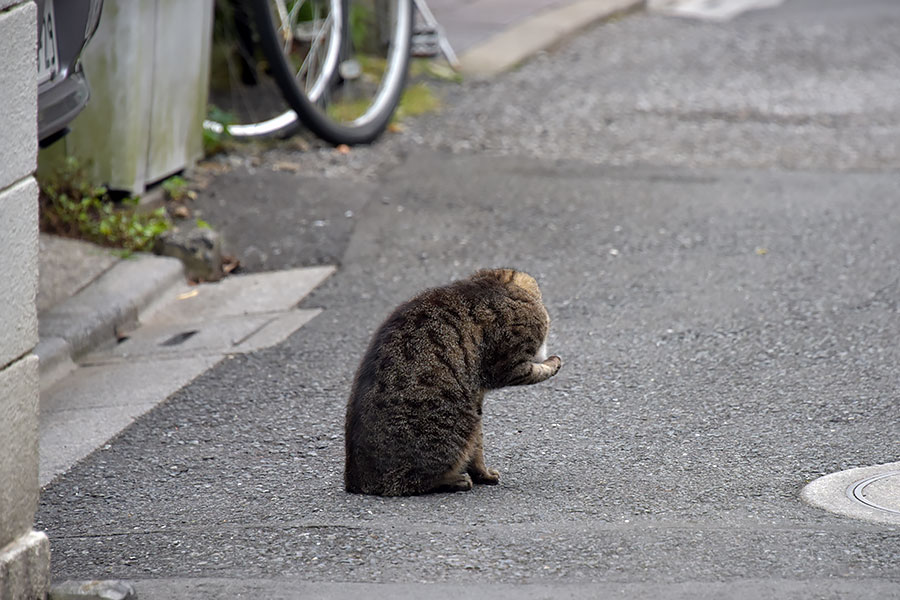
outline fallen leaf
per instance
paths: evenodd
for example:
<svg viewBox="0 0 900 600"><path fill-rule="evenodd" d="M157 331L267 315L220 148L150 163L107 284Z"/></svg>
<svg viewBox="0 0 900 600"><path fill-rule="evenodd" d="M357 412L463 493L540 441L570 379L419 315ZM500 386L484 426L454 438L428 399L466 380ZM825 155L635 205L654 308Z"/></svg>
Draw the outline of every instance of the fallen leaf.
<svg viewBox="0 0 900 600"><path fill-rule="evenodd" d="M230 274L240 266L240 260L233 256L223 256L223 263L222 267L223 271L226 275Z"/></svg>
<svg viewBox="0 0 900 600"><path fill-rule="evenodd" d="M405 128L401 124L397 123L390 123L387 127L387 131L394 133L401 133L405 131Z"/></svg>
<svg viewBox="0 0 900 600"><path fill-rule="evenodd" d="M190 217L190 211L187 207L183 205L179 205L174 208L172 212L174 217L182 219L186 219Z"/></svg>
<svg viewBox="0 0 900 600"><path fill-rule="evenodd" d="M233 167L229 164L216 160L208 160L202 162L197 165L197 168L217 174L224 174L232 171Z"/></svg>
<svg viewBox="0 0 900 600"><path fill-rule="evenodd" d="M767 248L761 247L757 247L755 251L756 254L761 256L767 254L768 252Z"/></svg>
<svg viewBox="0 0 900 600"><path fill-rule="evenodd" d="M284 171L296 173L300 170L301 166L299 163L287 161L277 161L272 165L272 169L276 171Z"/></svg>
<svg viewBox="0 0 900 600"><path fill-rule="evenodd" d="M350 153L350 148L348 145L344 144L340 144L335 148L338 153L346 155Z"/></svg>

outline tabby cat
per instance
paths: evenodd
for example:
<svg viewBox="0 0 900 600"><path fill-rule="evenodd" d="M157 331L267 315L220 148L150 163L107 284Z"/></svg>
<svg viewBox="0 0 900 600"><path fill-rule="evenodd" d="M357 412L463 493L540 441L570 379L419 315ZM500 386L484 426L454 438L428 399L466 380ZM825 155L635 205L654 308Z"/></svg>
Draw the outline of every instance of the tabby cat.
<svg viewBox="0 0 900 600"><path fill-rule="evenodd" d="M347 407L345 426L345 487L348 492L393 496L472 489L473 483L497 484L500 474L484 464L482 434L482 401L487 390L542 382L559 372L562 362L558 356L545 357L549 318L536 281L529 274L511 269L478 270L472 277L424 292L398 307L376 332L357 372Z"/></svg>

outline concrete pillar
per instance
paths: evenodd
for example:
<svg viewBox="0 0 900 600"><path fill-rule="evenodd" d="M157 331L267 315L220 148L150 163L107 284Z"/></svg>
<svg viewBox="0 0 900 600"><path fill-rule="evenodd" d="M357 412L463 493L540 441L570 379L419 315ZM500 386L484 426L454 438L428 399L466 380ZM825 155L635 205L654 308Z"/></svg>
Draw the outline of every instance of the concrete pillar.
<svg viewBox="0 0 900 600"><path fill-rule="evenodd" d="M39 395L38 362L32 351L38 340L36 301L38 277L38 188L32 175L36 167L37 145L37 75L36 64L37 22L36 7L33 2L20 0L0 0L0 157L0 257L0 359L0 600L45 598L49 585L49 545L46 535L32 530L38 498L38 417Z"/></svg>

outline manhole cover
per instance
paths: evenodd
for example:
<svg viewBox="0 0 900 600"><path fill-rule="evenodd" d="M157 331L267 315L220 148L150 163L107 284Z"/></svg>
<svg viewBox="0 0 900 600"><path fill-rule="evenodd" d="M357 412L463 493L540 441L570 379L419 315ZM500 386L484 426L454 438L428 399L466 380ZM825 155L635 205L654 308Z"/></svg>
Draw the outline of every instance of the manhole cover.
<svg viewBox="0 0 900 600"><path fill-rule="evenodd" d="M893 471L869 477L857 482L847 488L847 495L851 499L876 509L900 515L900 471Z"/></svg>
<svg viewBox="0 0 900 600"><path fill-rule="evenodd" d="M849 517L896 526L900 525L900 461L876 466L856 468L827 475L814 480L804 488L801 495L808 503L825 510Z"/></svg>
<svg viewBox="0 0 900 600"><path fill-rule="evenodd" d="M657 12L670 15L696 19L716 21L726 21L746 12L760 9L773 8L783 3L784 0L648 0L647 9L651 12Z"/></svg>

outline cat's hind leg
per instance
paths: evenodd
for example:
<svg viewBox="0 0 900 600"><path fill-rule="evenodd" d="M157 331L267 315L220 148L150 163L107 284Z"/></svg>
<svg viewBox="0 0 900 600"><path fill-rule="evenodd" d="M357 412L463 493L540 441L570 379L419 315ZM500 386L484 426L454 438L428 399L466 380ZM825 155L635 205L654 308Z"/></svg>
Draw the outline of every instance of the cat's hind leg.
<svg viewBox="0 0 900 600"><path fill-rule="evenodd" d="M483 450L483 434L481 422L479 421L477 428L473 435L473 440L470 444L472 450L467 467L467 471L474 483L494 485L498 483L500 478L499 472L493 469L489 469L485 464Z"/></svg>
<svg viewBox="0 0 900 600"><path fill-rule="evenodd" d="M463 447L459 449L459 453L452 468L447 471L440 476L433 485L432 490L438 492L444 491L451 492L472 490L473 484L473 478L468 471L468 467L472 458L475 454L481 436L476 436L480 431L480 423L479 426Z"/></svg>

